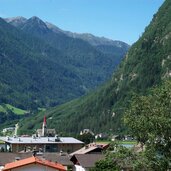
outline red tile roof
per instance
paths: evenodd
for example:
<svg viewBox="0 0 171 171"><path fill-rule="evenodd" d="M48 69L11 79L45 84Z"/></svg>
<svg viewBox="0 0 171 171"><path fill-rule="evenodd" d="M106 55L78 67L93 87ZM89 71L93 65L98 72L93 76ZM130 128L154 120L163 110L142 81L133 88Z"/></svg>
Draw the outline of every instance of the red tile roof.
<svg viewBox="0 0 171 171"><path fill-rule="evenodd" d="M10 163L6 164L4 169L2 170L5 171L9 171L10 169L19 168L17 167L22 167L22 166L31 164L36 163L47 166L53 168L58 169L60 171L66 171L65 167L62 165L58 163L51 162L47 160L42 160L36 157L33 156L25 159Z"/></svg>

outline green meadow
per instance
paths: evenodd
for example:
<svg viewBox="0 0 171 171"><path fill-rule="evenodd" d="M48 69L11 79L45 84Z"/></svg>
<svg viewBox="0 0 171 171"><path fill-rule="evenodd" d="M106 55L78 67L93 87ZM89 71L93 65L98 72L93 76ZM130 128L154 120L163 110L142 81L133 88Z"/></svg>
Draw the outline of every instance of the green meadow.
<svg viewBox="0 0 171 171"><path fill-rule="evenodd" d="M7 113L7 111L10 111L17 115L23 115L27 113L28 113L28 111L18 108L15 107L9 104L4 104L0 105L0 112Z"/></svg>

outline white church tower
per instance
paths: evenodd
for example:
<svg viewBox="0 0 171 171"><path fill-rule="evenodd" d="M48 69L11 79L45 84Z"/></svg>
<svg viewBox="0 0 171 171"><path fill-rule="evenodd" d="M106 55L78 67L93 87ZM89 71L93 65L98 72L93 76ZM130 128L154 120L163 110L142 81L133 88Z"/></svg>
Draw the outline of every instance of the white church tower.
<svg viewBox="0 0 171 171"><path fill-rule="evenodd" d="M19 126L18 122L16 125L15 123L15 127L14 136L17 136Z"/></svg>
<svg viewBox="0 0 171 171"><path fill-rule="evenodd" d="M44 119L42 127L42 136L45 137L47 133L47 129L46 120L46 116L44 116Z"/></svg>

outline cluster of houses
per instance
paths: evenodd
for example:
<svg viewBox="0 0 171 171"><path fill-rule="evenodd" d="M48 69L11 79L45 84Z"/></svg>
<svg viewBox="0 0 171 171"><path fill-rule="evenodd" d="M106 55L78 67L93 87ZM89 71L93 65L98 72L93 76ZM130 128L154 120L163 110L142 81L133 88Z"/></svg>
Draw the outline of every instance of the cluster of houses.
<svg viewBox="0 0 171 171"><path fill-rule="evenodd" d="M4 137L0 137L1 144L3 149L0 153L0 171L40 171L44 170L53 171L64 171L68 170L75 171L87 171L95 165L95 162L100 160L104 158L103 151L107 149L108 145L106 144L102 144L92 143L88 145L84 146L84 143L72 137L60 137L56 135L55 129L47 129L46 117L44 117L42 128L37 130L35 135L31 136L32 137L26 136L17 136L18 125L16 124L15 133L12 137L8 136Z"/></svg>

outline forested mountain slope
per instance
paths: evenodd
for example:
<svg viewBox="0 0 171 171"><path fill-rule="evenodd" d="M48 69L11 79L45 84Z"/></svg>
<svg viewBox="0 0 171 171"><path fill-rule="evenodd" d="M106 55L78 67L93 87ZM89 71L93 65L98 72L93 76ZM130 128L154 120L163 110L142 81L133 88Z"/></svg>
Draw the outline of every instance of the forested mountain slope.
<svg viewBox="0 0 171 171"><path fill-rule="evenodd" d="M41 31L42 29L46 32L48 32L48 29L57 34L61 36L65 36L74 39L68 39L66 40L71 40L75 39L78 41L77 39L83 40L87 42L94 47L101 50L104 53L116 55L116 54L121 55L130 47L127 43L117 40L113 40L103 37L98 37L93 35L89 33L74 33L69 31L65 31L61 29L55 25L48 22L44 22L40 19L39 18L34 16L33 18L27 19L23 17L17 17L9 18L5 18L5 22L6 21L12 25L23 30L31 32L35 34L35 33L39 35L41 34L37 31L43 32ZM38 27L40 28L41 25L41 29L39 31ZM106 50L102 50L105 49L106 47Z"/></svg>
<svg viewBox="0 0 171 171"><path fill-rule="evenodd" d="M157 14L155 14L153 19L150 24L145 30L144 34L142 36L131 48L127 54L126 57L120 65L117 70L113 75L111 80L102 87L95 92L79 99L70 102L60 106L52 109L46 112L47 117L51 119L48 127L55 127L57 131L67 133L77 133L81 130L85 128L89 128L97 133L102 131L106 132L113 131L117 132L122 130L121 121L120 119L129 102L131 98L132 94L137 93L142 94L147 93L148 88L160 84L164 80L170 78L171 74L171 4L171 0L166 0L159 10ZM44 113L40 113L32 118L31 117L32 123L23 120L19 123L23 131L29 128L39 127L42 120Z"/></svg>
<svg viewBox="0 0 171 171"><path fill-rule="evenodd" d="M46 43L42 42L38 39L34 38L22 33L12 26L8 24L0 18L0 64L0 77L1 95L0 97L1 103L7 103L12 104L19 107L27 109L33 109L39 106L48 106L53 104L53 103L57 104L64 100L62 97L67 96L71 98L73 92L76 91L74 97L83 93L83 89L74 89L78 86L79 88L81 81L75 73L71 69L67 68L62 64L62 60L65 56L59 51L51 47ZM68 91L70 94L67 95ZM66 92L66 94L63 93Z"/></svg>
<svg viewBox="0 0 171 171"><path fill-rule="evenodd" d="M119 55L106 55L96 49L88 43L82 40L68 37L62 33L58 34L49 29L43 21L36 17L33 17L28 20L22 17L19 17L11 19L4 19L9 23L7 23L2 19L0 19L0 74L0 103L8 103L20 108L30 110L36 109L39 107L45 107L54 106L63 103L86 93L105 81L110 78L112 72L116 65L123 57L127 49L126 49Z"/></svg>

